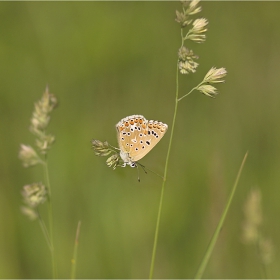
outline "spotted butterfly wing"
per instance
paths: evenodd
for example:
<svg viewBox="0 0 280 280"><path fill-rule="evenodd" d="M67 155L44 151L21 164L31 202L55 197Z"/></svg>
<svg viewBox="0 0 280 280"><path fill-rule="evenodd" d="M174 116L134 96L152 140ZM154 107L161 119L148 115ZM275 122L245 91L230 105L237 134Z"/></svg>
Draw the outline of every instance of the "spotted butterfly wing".
<svg viewBox="0 0 280 280"><path fill-rule="evenodd" d="M139 160L145 156L161 139L164 135L168 128L167 124L160 122L151 120L149 121L145 119L142 115L133 115L125 118L120 121L116 126L118 137L118 142L120 150L120 155L126 165L135 166L135 162Z"/></svg>

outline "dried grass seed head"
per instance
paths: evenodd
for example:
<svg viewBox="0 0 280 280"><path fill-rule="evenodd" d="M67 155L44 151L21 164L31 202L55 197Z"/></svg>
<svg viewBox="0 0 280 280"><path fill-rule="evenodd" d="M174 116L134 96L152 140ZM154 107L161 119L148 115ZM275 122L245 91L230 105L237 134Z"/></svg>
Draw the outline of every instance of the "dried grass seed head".
<svg viewBox="0 0 280 280"><path fill-rule="evenodd" d="M259 189L253 189L249 194L247 199L244 205L244 213L245 219L243 225L243 238L244 242L249 243L255 243L259 236L260 229L259 229L262 224L263 219L262 215L261 200L262 200L261 193Z"/></svg>
<svg viewBox="0 0 280 280"><path fill-rule="evenodd" d="M119 155L120 154L115 154L111 156L106 160L106 163L108 167L113 167L111 168L116 169L117 166L121 166L123 164L119 163L122 161Z"/></svg>
<svg viewBox="0 0 280 280"><path fill-rule="evenodd" d="M189 2L188 7L186 11L187 14L192 15L199 13L202 9L201 7L198 7L198 5L200 2L200 0L194 0L192 1L181 1L184 2ZM184 4L183 5L184 7Z"/></svg>
<svg viewBox="0 0 280 280"><path fill-rule="evenodd" d="M199 65L198 63L194 61L194 59L198 59L198 56L194 54L192 50L190 50L183 46L183 47L180 48L178 52L179 63L178 64L179 70L181 74L187 74L191 72L194 73Z"/></svg>
<svg viewBox="0 0 280 280"><path fill-rule="evenodd" d="M36 141L36 145L42 154L46 154L47 152L51 147L55 140L54 136L50 134L48 135L45 131L50 121L50 114L57 105L57 100L55 96L49 92L48 88L46 88L45 92L44 92L42 97L39 101L35 103L35 108L33 112L31 120L30 131L37 137Z"/></svg>
<svg viewBox="0 0 280 280"><path fill-rule="evenodd" d="M99 140L93 139L92 142L92 147L94 151L96 156L105 156L109 155L112 151L112 150L109 146L108 142L107 141L103 142Z"/></svg>
<svg viewBox="0 0 280 280"><path fill-rule="evenodd" d="M183 28L191 24L193 20L189 18L191 16L200 12L202 8L197 6L200 1L201 0L195 0L193 1L181 1L183 12L176 11L176 16L175 21L179 23L181 26L181 28Z"/></svg>
<svg viewBox="0 0 280 280"><path fill-rule="evenodd" d="M25 215L31 220L36 220L38 217L38 215L36 211L32 208L26 206L22 206L21 208L21 212Z"/></svg>
<svg viewBox="0 0 280 280"><path fill-rule="evenodd" d="M37 130L41 131L45 130L48 125L50 120L50 116L49 115L57 105L57 100L55 96L49 92L47 87L41 99L35 103L35 107L33 113L31 121L31 126L32 130Z"/></svg>
<svg viewBox="0 0 280 280"><path fill-rule="evenodd" d="M225 68L218 68L212 67L205 76L203 81L209 83L219 83L224 82L223 78L227 75L227 72Z"/></svg>
<svg viewBox="0 0 280 280"><path fill-rule="evenodd" d="M44 163L42 161L36 152L32 147L27 145L22 144L20 145L19 158L22 162L24 167L27 167L34 166L40 163Z"/></svg>
<svg viewBox="0 0 280 280"><path fill-rule="evenodd" d="M26 185L23 188L22 195L26 204L27 205L32 208L35 208L40 204L44 203L47 198L47 194L46 187L41 183L32 183L34 184Z"/></svg>

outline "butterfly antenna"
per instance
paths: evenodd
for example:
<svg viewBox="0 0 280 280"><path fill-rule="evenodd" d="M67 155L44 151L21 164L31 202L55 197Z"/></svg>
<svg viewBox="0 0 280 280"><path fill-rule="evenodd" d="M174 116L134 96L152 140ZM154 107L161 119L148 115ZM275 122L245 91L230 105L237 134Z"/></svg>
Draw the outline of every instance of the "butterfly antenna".
<svg viewBox="0 0 280 280"><path fill-rule="evenodd" d="M144 165L143 165L138 162L137 164L138 164L142 167L143 171L147 174L147 172Z"/></svg>
<svg viewBox="0 0 280 280"><path fill-rule="evenodd" d="M142 168L147 175L147 170L148 170L161 178L164 179L163 176L160 175L152 170L148 168L147 168L143 165L138 162L138 163Z"/></svg>
<svg viewBox="0 0 280 280"><path fill-rule="evenodd" d="M138 165L136 164L137 171L138 175L138 182L140 182L140 175Z"/></svg>

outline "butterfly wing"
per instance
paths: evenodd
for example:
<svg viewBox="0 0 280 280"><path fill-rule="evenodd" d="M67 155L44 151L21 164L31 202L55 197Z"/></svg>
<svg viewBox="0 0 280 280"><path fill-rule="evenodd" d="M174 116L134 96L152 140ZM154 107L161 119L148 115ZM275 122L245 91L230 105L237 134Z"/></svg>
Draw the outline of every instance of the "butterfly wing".
<svg viewBox="0 0 280 280"><path fill-rule="evenodd" d="M147 153L149 153L162 138L166 132L168 127L167 125L162 123L163 122L153 121L152 120L147 123L147 127L144 129L142 134L138 134L136 139L136 143L132 150L130 152L130 156L133 161L137 161L144 157Z"/></svg>
<svg viewBox="0 0 280 280"><path fill-rule="evenodd" d="M137 134L141 135L140 131L144 129L147 125L147 120L141 115L133 115L127 117L123 119L116 125L118 142L121 152L126 153L129 155L135 148L136 140L135 140L139 135Z"/></svg>
<svg viewBox="0 0 280 280"><path fill-rule="evenodd" d="M135 162L139 160L145 156L162 138L167 130L168 126L164 123L152 120L148 121L141 115L133 115L128 117L121 120L116 126L118 134L118 141L121 152L126 153L129 161Z"/></svg>

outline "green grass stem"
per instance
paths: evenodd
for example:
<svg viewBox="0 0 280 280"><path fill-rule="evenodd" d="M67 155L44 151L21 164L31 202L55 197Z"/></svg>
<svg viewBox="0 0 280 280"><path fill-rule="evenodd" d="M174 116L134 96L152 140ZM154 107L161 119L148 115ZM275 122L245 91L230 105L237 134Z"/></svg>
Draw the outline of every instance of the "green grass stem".
<svg viewBox="0 0 280 280"><path fill-rule="evenodd" d="M76 232L76 234L74 246L73 256L71 262L71 277L69 278L74 279L76 278L76 271L77 255L79 239L80 229L81 225L81 221L79 221L78 224Z"/></svg>
<svg viewBox="0 0 280 280"><path fill-rule="evenodd" d="M247 157L248 153L247 151L243 159L236 178L235 182L233 186L227 203L223 212L220 220L215 231L209 244L205 254L201 263L195 276L195 279L201 279L207 264L212 253L218 237L224 223L227 214L234 196L240 177Z"/></svg>
<svg viewBox="0 0 280 280"><path fill-rule="evenodd" d="M175 105L172 124L171 128L171 132L169 142L166 159L165 164L164 174L162 183L160 199L157 218L153 247L152 256L150 268L149 279L152 279L153 277L154 268L156 252L158 240L159 228L161 216L163 201L165 186L167 176L169 159L172 143L177 112L178 104L178 94L179 88L178 75L179 71L178 69L178 65L177 63L176 80L176 90Z"/></svg>
<svg viewBox="0 0 280 280"><path fill-rule="evenodd" d="M49 247L50 251L52 250L52 247L48 231L46 226L38 210L37 211L37 212L39 223L45 238Z"/></svg>
<svg viewBox="0 0 280 280"><path fill-rule="evenodd" d="M189 92L178 99L178 101L180 101L184 98L186 97L199 87L199 86L203 84L204 82L203 81L196 86L197 87L192 88Z"/></svg>
<svg viewBox="0 0 280 280"><path fill-rule="evenodd" d="M48 192L48 208L49 228L49 232L50 248L52 263L52 269L53 279L55 279L57 278L57 274L56 265L54 248L53 233L53 213L52 208L51 189L49 175L47 159L47 155L45 154L44 174L47 188Z"/></svg>

